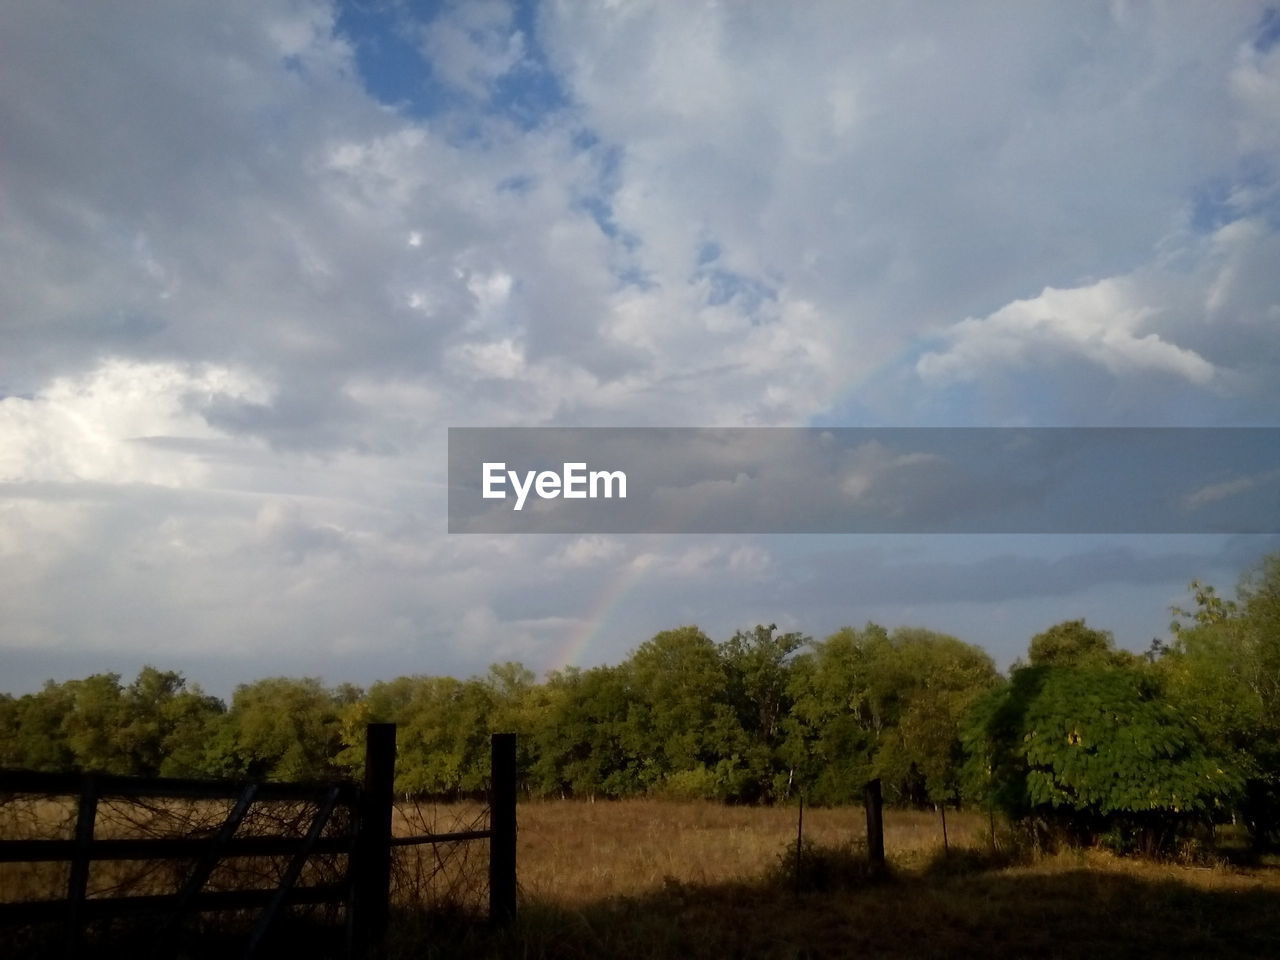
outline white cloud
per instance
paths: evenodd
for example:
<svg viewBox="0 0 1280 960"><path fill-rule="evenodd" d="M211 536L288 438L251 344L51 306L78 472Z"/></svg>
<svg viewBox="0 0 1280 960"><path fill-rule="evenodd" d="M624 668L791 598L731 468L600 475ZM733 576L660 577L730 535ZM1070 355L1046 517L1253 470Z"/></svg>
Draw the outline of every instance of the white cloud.
<svg viewBox="0 0 1280 960"><path fill-rule="evenodd" d="M17 4L7 11L0 84L5 190L0 200L0 570L6 646L156 652L278 651L310 665L364 647L455 667L554 646L602 589L599 577L644 566L661 585L629 623L642 631L700 611L681 584L752 606L785 563L755 544L444 536L443 429L447 424L704 425L802 424L830 410L899 424L952 399L944 385L1015 369L1033 380L998 398L996 421L1043 399L1032 419L1112 414L1095 383L1046 390L1046 370L1065 357L1131 388L1135 423L1165 408L1151 383L1176 383L1170 415L1258 420L1275 410L1278 241L1274 225L1277 55L1248 43L1260 11L1247 4L1147 8L983 5L959 15L911 5L653 3L540 5L531 36L506 3L454 4L412 37L450 94L427 120L374 99L334 6L320 0L176 0L162 4ZM513 123L497 95L548 72L569 106ZM1193 210L1201 193L1213 195L1207 228ZM985 409L946 408L959 421L984 419Z"/></svg>
<svg viewBox="0 0 1280 960"><path fill-rule="evenodd" d="M524 41L521 32L513 29L514 13L510 5L499 0L473 0L456 5L432 21L424 30L423 50L434 74L440 79L478 98L486 98L493 83L508 73L521 62L524 54Z"/></svg>
<svg viewBox="0 0 1280 960"><path fill-rule="evenodd" d="M791 306L802 304L815 349L778 354L775 369L801 372L808 390L777 383L774 403L750 412L757 422L778 422L824 405L899 354L905 341L968 316L982 316L1034 289L1074 289L1082 277L1112 275L1117 261L1130 270L1172 229L1189 192L1229 170L1238 151L1233 126L1242 111L1230 80L1256 12L1241 9L1219 18L1173 7L1122 18L1105 8L983 8L952 19L914 9L824 6L782 10L766 4L737 5L636 3L618 9L555 4L547 16L549 46L592 125L621 147L613 212L621 228L642 240L635 257L671 300L713 243L716 266L777 291L778 304L762 318L792 338L797 330ZM1092 354L1125 369L1169 369L1202 384L1210 370L1156 324L1141 333L1072 330L1072 340L1098 343ZM691 303L656 317L644 336L660 343L664 321L690 330Z"/></svg>
<svg viewBox="0 0 1280 960"><path fill-rule="evenodd" d="M921 378L934 385L981 380L1000 370L1050 370L1065 358L1076 357L1104 369L1119 381L1156 373L1219 393L1236 394L1266 388L1278 353L1269 343L1280 313L1280 281L1270 266L1280 254L1280 236L1258 217L1233 220L1207 236L1172 237L1159 257L1130 273L1067 289L1046 288L1036 297L1011 302L987 316L967 318L944 331L945 347L922 354L915 367Z"/></svg>
<svg viewBox="0 0 1280 960"><path fill-rule="evenodd" d="M926 381L977 380L991 364L1032 366L1043 362L1047 354L1076 353L1120 376L1132 371L1151 370L1174 374L1201 385L1209 383L1214 373L1213 365L1194 352L1167 342L1154 332L1142 332L1152 325L1156 309L1142 305L1128 283L1107 279L1091 286L1066 290L1047 288L1036 298L1015 301L986 318L965 320L949 331L953 344L945 353L926 353L916 367Z"/></svg>
<svg viewBox="0 0 1280 960"><path fill-rule="evenodd" d="M1231 91L1240 109L1237 115L1237 128L1240 145L1247 150L1257 151L1274 164L1280 149L1280 46L1272 44L1269 49L1262 51L1251 45L1242 45L1238 55L1238 62L1230 77Z"/></svg>
<svg viewBox="0 0 1280 960"><path fill-rule="evenodd" d="M0 400L0 482L81 481L123 484L142 483L170 486L196 486L208 479L208 468L191 446L163 442L225 440L225 434L211 428L201 415L201 409L222 398L261 403L269 399L270 389L253 375L223 367L109 360L85 377L57 377L32 398L8 397Z"/></svg>

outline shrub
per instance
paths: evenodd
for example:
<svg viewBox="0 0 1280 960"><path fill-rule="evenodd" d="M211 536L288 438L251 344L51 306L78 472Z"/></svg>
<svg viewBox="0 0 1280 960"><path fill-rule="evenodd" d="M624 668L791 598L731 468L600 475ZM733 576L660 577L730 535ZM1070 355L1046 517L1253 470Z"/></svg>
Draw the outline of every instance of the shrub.
<svg viewBox="0 0 1280 960"><path fill-rule="evenodd" d="M837 845L817 845L807 839L801 843L797 858L797 845L793 841L777 858L777 862L768 875L768 882L787 889L806 892L822 892L863 886L877 879L870 867L866 840L856 839Z"/></svg>
<svg viewBox="0 0 1280 960"><path fill-rule="evenodd" d="M1056 833L1073 842L1095 842L1109 831L1120 831L1146 850L1167 849L1185 829L1208 819L1242 787L1231 765L1212 753L1191 723L1161 695L1154 677L1141 669L1044 666L1016 670L1011 683L980 700L971 714L964 739L968 755L966 774L972 791L1016 821L1040 821L1051 841Z"/></svg>

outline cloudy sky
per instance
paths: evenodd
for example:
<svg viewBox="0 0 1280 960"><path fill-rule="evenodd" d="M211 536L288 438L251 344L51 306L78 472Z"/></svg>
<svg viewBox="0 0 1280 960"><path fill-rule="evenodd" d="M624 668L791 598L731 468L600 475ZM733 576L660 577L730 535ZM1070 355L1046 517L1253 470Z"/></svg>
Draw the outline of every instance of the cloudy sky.
<svg viewBox="0 0 1280 960"><path fill-rule="evenodd" d="M272 672L361 682L408 673L469 673L511 658L538 670L615 661L659 629L695 622L718 638L761 621L820 635L846 622L927 625L982 644L1006 665L1039 628L1081 615L1137 650L1161 633L1192 576L1227 585L1280 540L1257 536L448 536L445 481L447 426L1280 426L1280 12L1253 3L752 3L242 0L97 3L0 1L0 688L23 692L43 681L152 664L180 669L215 692Z"/></svg>

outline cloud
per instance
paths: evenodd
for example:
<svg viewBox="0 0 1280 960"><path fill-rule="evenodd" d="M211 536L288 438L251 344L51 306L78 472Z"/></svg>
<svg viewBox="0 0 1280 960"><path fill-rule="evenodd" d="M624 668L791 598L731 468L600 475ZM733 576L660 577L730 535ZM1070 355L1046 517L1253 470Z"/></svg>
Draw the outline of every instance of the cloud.
<svg viewBox="0 0 1280 960"><path fill-rule="evenodd" d="M1046 354L1076 353L1120 377L1137 370L1168 373L1202 386L1212 382L1216 368L1195 352L1167 342L1154 332L1141 332L1150 326L1157 309L1144 304L1127 283L1107 279L1091 286L1067 290L1047 288L1036 298L1016 301L985 318L965 320L950 330L951 346L943 353L926 353L916 365L921 377L931 381L977 380L991 367L1000 364L1027 366L1043 363Z"/></svg>
<svg viewBox="0 0 1280 960"><path fill-rule="evenodd" d="M617 538L605 537L592 535L575 538L569 543L554 557L555 561L571 568L583 568L614 560L622 553L624 548Z"/></svg>
<svg viewBox="0 0 1280 960"><path fill-rule="evenodd" d="M264 402L271 389L251 374L219 366L134 362L112 358L84 377L56 377L32 398L7 397L0 400L0 482L98 482L124 484L146 483L174 487L199 486L209 474L200 455L203 442L221 440L225 435L212 428L201 412L222 401Z"/></svg>
<svg viewBox="0 0 1280 960"><path fill-rule="evenodd" d="M1241 95L1241 74L1259 68L1247 42L1257 13L1244 8L1213 21L1172 8L1137 16L1101 6L1082 11L988 9L946 21L918 11L814 7L801 11L641 3L584 13L561 3L547 11L547 46L594 129L619 144L618 182L611 209L619 230L643 240L635 255L647 274L667 279L697 273L700 259L713 249L717 267L778 294L759 322L790 332L797 324L773 320L800 303L813 324L812 348L777 366L806 370L816 408L894 359L905 343L950 328L965 316L984 317L1035 292L1093 288L1094 300L1134 300L1115 285L1080 278L1123 276L1175 231L1188 196L1215 177L1237 178L1248 147L1240 132L1263 110ZM1213 381L1213 365L1137 299L1130 315L1076 293L1065 320L1018 339L1036 365L1035 345L1076 351L1120 374L1174 375L1201 389ZM686 322L687 308L655 322Z"/></svg>
<svg viewBox="0 0 1280 960"><path fill-rule="evenodd" d="M1280 478L1280 471L1273 470L1257 474L1243 476L1202 486L1183 497L1182 505L1185 510L1194 510L1253 491L1263 486L1271 484Z"/></svg>
<svg viewBox="0 0 1280 960"><path fill-rule="evenodd" d="M804 425L819 419L894 423L1272 422L1277 398L1277 47L1257 42L1258 6L988 6L958 14L927 7L877 5L461 3L416 20L413 4L342 10L323 0L174 0L161 5L20 3L7 10L0 87L4 187L0 192L0 562L3 644L84 665L112 656L211 658L221 654L310 672L330 663L466 670L501 653L538 655L586 611L606 577L640 564L673 572L612 633L615 644L686 616L801 618L804 611L762 588L789 565L756 541L670 543L445 536L443 453L445 425ZM873 486L908 471L880 465Z"/></svg>
<svg viewBox="0 0 1280 960"><path fill-rule="evenodd" d="M478 98L487 98L494 83L518 65L524 56L524 42L521 31L514 29L514 13L509 4L488 0L457 4L423 29L423 51L434 74L442 80Z"/></svg>
<svg viewBox="0 0 1280 960"><path fill-rule="evenodd" d="M1078 405L1099 419L1117 416L1087 396L1097 392L1095 381L1083 377L1074 392L1064 380L1074 374L1073 362L1107 374L1112 398L1119 388L1135 398L1142 389L1150 391L1147 407L1159 411L1149 398L1177 396L1182 407L1192 402L1205 414L1228 418L1265 416L1280 355L1269 332L1280 318L1280 281L1265 264L1280 255L1280 236L1261 215L1234 219L1204 236L1186 232L1171 238L1157 258L1129 273L1068 289L1047 288L1034 298L1014 301L983 317L969 317L945 329L941 345L922 353L914 366L919 379L936 389L965 383L999 394L1007 407L1008 393L1028 392L1034 380L1079 397Z"/></svg>

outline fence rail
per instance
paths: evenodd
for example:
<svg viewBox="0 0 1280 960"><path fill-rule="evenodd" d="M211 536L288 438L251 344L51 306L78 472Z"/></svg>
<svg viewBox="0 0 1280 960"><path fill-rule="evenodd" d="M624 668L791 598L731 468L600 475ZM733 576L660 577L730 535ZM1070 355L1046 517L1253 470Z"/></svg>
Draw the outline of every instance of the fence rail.
<svg viewBox="0 0 1280 960"><path fill-rule="evenodd" d="M68 863L65 897L55 899L0 903L0 927L61 921L66 927L65 956L80 955L88 921L153 913L161 916L157 936L174 934L186 914L230 910L260 910L242 956L257 956L283 909L293 905L335 905L345 910L347 957L376 954L386 935L390 911L392 850L396 847L489 840L489 907L491 920L510 921L516 914L516 817L515 734L493 735L488 828L392 836L396 732L394 724L369 724L366 733L366 760L363 783L292 783L240 782L0 770L0 796L76 797L73 836L69 839L0 839L0 863ZM100 803L120 799L234 800L225 818L206 836L115 838L95 836ZM173 861L190 865L176 893L117 896L90 896L88 884L91 863L101 861ZM218 864L228 859L287 857L287 865L269 888L205 890ZM255 805L290 802L314 805L314 813L298 819L306 828L300 837L280 834L235 836ZM346 857L345 871L334 883L303 883L308 865L321 856ZM345 820L334 816L339 809L347 810Z"/></svg>

